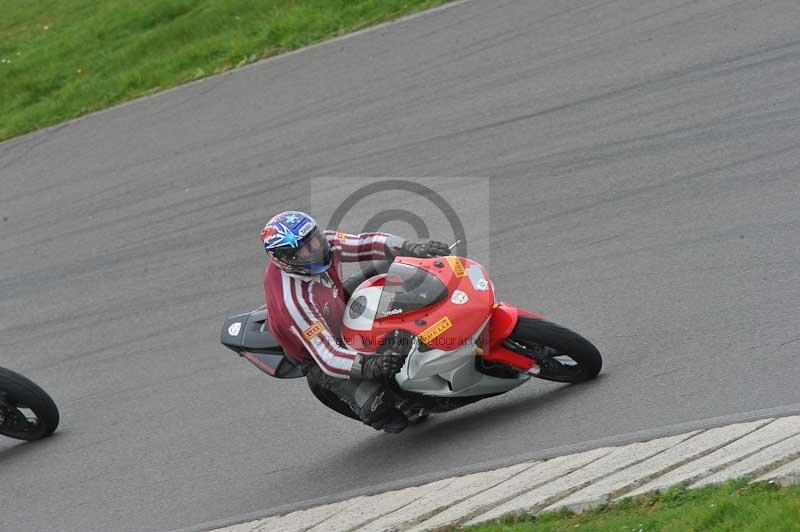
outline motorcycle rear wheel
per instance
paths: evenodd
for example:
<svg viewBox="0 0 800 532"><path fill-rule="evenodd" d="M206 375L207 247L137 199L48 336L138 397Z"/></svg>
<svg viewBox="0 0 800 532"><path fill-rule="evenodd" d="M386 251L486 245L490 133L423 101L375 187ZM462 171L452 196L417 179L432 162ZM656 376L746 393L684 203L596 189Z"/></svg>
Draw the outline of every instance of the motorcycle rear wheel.
<svg viewBox="0 0 800 532"><path fill-rule="evenodd" d="M535 377L556 382L575 383L596 378L602 367L602 356L596 347L589 341L577 333L557 324L543 320L520 316L517 324L509 338L512 342L507 343L507 347L537 360L539 372Z"/></svg>
<svg viewBox="0 0 800 532"><path fill-rule="evenodd" d="M60 418L56 404L44 390L24 376L5 368L0 367L0 435L22 440L31 441L40 439L52 434L58 426Z"/></svg>

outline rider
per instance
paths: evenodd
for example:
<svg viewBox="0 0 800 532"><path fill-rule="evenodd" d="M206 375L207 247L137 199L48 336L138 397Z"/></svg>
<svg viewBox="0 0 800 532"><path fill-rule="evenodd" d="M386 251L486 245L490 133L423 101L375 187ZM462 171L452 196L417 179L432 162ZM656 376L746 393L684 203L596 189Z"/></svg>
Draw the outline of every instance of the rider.
<svg viewBox="0 0 800 532"><path fill-rule="evenodd" d="M392 393L385 385L385 378L398 373L405 359L389 350L377 355L359 353L344 346L339 340L348 289L356 287L351 281L361 280L367 275L355 276L343 284L341 276L341 262L390 261L398 255L424 258L449 254L449 247L442 242L411 243L399 237L381 232L350 234L328 230L323 231L312 217L300 211L286 211L272 217L261 232L261 238L270 260L264 275L264 285L270 330L290 358L308 367L309 383L333 392L351 407L363 422L378 430L397 433L407 427L408 421L404 414L395 408Z"/></svg>

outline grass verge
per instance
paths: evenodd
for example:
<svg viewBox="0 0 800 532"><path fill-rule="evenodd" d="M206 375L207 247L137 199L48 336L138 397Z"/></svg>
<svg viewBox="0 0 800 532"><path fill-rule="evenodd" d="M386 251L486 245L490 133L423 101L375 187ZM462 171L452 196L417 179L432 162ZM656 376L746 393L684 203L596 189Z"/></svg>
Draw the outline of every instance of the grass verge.
<svg viewBox="0 0 800 532"><path fill-rule="evenodd" d="M34 2L13 1L3 6L0 21L0 141L8 138L170 87L408 14L446 3L450 0L112 0L101 2L94 0L38 0Z"/></svg>
<svg viewBox="0 0 800 532"><path fill-rule="evenodd" d="M800 530L800 485L783 488L767 483L746 484L746 480L738 480L719 486L711 486L694 490L674 487L663 494L645 498L623 500L619 503L593 511L577 515L565 510L543 514L537 517L528 516L510 517L495 523L462 529L471 532L515 532L532 531L541 532L558 531L627 532L662 531L683 532L687 531L774 532L795 531Z"/></svg>

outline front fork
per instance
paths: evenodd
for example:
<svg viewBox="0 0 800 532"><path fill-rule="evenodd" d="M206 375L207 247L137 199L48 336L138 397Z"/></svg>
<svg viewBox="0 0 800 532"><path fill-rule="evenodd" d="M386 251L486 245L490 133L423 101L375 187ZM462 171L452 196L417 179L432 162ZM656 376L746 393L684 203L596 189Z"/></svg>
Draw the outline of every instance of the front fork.
<svg viewBox="0 0 800 532"><path fill-rule="evenodd" d="M520 372L535 375L539 374L540 368L535 358L519 353L525 348L509 337L516 326L520 316L530 317L536 319L545 319L544 316L501 302L493 306L488 331L488 338L484 339L481 355L484 360L504 364Z"/></svg>

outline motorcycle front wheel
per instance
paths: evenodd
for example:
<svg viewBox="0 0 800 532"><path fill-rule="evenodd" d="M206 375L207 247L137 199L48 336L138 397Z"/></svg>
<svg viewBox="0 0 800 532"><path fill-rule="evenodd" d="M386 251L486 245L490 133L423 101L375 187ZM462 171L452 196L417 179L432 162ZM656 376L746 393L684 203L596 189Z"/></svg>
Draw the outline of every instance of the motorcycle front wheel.
<svg viewBox="0 0 800 532"><path fill-rule="evenodd" d="M60 417L58 409L51 397L40 387L22 375L5 368L0 367L0 434L12 438L29 441L41 439L52 434L58 426Z"/></svg>
<svg viewBox="0 0 800 532"><path fill-rule="evenodd" d="M602 367L602 356L596 347L589 341L577 333L557 324L543 320L521 316L505 345L511 349L536 360L540 370L534 377L557 382L576 383L596 378Z"/></svg>

